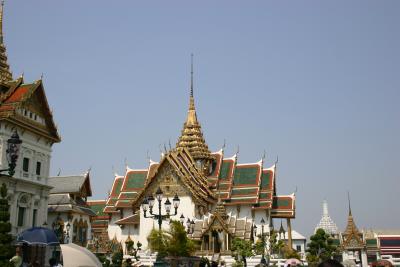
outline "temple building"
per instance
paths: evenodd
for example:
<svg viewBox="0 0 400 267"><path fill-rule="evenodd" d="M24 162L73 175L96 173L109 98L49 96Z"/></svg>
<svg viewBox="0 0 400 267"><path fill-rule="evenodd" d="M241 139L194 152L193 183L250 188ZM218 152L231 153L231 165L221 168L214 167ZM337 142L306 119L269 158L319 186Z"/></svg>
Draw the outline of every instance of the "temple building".
<svg viewBox="0 0 400 267"><path fill-rule="evenodd" d="M42 79L27 84L22 76L14 79L7 61L6 49L3 40L3 2L0 8L0 169L8 169L7 151L7 141L14 132L18 133L22 142L14 176L0 175L0 184L5 183L8 189L8 197L10 205L10 221L12 225L11 233L15 235L24 230L33 226L40 226L47 222L47 207L48 197L51 187L48 183L52 145L61 141L57 128L53 120L53 116L47 101Z"/></svg>
<svg viewBox="0 0 400 267"><path fill-rule="evenodd" d="M87 203L87 198L93 195L92 194L90 179L90 173L89 171L81 175L59 176L49 177L48 184L52 187L48 201L48 226L54 230L60 241L60 243L74 243L85 247L91 238L92 227L91 226L92 218L96 216L96 214Z"/></svg>
<svg viewBox="0 0 400 267"><path fill-rule="evenodd" d="M278 195L276 188L276 173L277 165L265 166L263 159L253 163L239 163L238 153L227 157L223 149L215 152L211 152L203 135L202 128L197 116L193 91L193 66L192 64L191 81L187 117L175 148L165 151L158 162L150 161L148 166L143 169L132 169L127 167L123 176L116 175L112 184L111 191L106 203L103 213L109 215L108 232L110 240L115 239L122 243L129 239L143 243L143 249L147 249L147 237L152 229L158 227L157 222L151 218L147 218L141 206L145 203L157 202L154 197L159 189L163 192L162 197L162 210L165 214L164 204L180 198L180 203L175 216L174 207L171 208L171 219L184 221L187 228L189 237L201 243L201 250L196 254L207 255L230 253L231 240L238 238L254 241L257 235L261 234L261 222L263 218L265 232L269 231L273 225L273 218L287 219L288 235L288 242L292 248L291 225L291 220L295 218L295 194ZM168 229L168 221L162 221L162 228ZM153 205L158 208L158 203Z"/></svg>
<svg viewBox="0 0 400 267"><path fill-rule="evenodd" d="M343 258L343 262L349 261L353 261L357 264L360 264L362 266L366 266L368 265L366 245L363 235L358 229L354 221L351 210L350 203L349 201L349 211L346 229L341 235L341 245L340 247L342 251Z"/></svg>

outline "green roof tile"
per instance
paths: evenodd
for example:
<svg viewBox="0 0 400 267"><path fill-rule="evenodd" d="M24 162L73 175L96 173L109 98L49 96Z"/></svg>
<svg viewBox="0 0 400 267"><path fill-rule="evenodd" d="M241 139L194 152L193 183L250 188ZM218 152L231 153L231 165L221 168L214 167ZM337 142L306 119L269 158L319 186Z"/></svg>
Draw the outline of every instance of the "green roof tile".
<svg viewBox="0 0 400 267"><path fill-rule="evenodd" d="M258 166L251 166L249 167L238 167L235 169L234 178L234 185L254 184L258 183L257 182Z"/></svg>
<svg viewBox="0 0 400 267"><path fill-rule="evenodd" d="M219 179L228 179L229 173L233 165L233 162L231 161L223 161L220 172L219 177Z"/></svg>
<svg viewBox="0 0 400 267"><path fill-rule="evenodd" d="M127 175L126 179L129 179L127 180L127 184L125 187L125 188L130 189L136 189L143 188L147 176L147 172L131 172Z"/></svg>
<svg viewBox="0 0 400 267"><path fill-rule="evenodd" d="M261 178L261 189L270 189L271 187L272 175L272 171L263 171Z"/></svg>

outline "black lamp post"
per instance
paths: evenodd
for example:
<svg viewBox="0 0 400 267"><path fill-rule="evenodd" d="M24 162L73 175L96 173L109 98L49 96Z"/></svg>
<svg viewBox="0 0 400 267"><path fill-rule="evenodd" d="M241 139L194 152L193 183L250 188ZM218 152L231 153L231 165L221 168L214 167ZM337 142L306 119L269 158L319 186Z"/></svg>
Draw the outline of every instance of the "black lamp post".
<svg viewBox="0 0 400 267"><path fill-rule="evenodd" d="M62 221L60 217L60 214L58 214L56 218L53 222L52 224L52 228L56 235L60 243L62 244L64 243L63 232L63 228L62 230L63 224L61 224Z"/></svg>
<svg viewBox="0 0 400 267"><path fill-rule="evenodd" d="M156 198L154 198L152 194L147 197L145 197L142 203L142 208L144 212L144 218L152 218L158 222L160 236L161 234L162 221L168 219L172 216L177 215L177 210L181 201L176 193L171 204L169 197L164 203L166 214L162 214L162 204L163 192L159 186L155 194ZM163 262L158 252L154 266L162 266ZM158 214L153 213L153 208L155 199L158 201ZM172 204L174 207L174 214L170 214ZM147 216L147 212L149 209L150 216Z"/></svg>
<svg viewBox="0 0 400 267"><path fill-rule="evenodd" d="M260 263L261 264L265 266L268 266L267 262L265 258L265 242L266 244L265 239L264 228L265 222L263 217L260 222L261 224L261 234L263 249L262 257Z"/></svg>
<svg viewBox="0 0 400 267"><path fill-rule="evenodd" d="M66 227L66 242L68 245L69 241L69 236L70 228L71 226L69 222L67 222Z"/></svg>
<svg viewBox="0 0 400 267"><path fill-rule="evenodd" d="M183 225L184 223L185 218L183 214L181 214L180 219L181 224Z"/></svg>
<svg viewBox="0 0 400 267"><path fill-rule="evenodd" d="M193 219L191 220L188 218L186 222L186 230L187 234L191 234L195 231L194 230L195 223Z"/></svg>
<svg viewBox="0 0 400 267"><path fill-rule="evenodd" d="M16 164L19 154L22 141L19 137L19 136L17 132L15 130L10 139L7 140L7 151L6 149L8 164L9 164L9 168L5 169L1 169L0 172L8 171L8 175L12 177L15 173L15 170Z"/></svg>
<svg viewBox="0 0 400 267"><path fill-rule="evenodd" d="M142 208L144 212L144 217L147 218L152 218L158 221L159 229L161 231L162 221L168 219L172 216L178 215L177 214L177 210L179 206L180 202L180 200L177 194L176 193L173 199L173 203L170 202L169 198L164 202L164 206L165 208L166 214L162 214L162 204L161 202L163 197L163 193L160 187L159 187L156 192L156 198L158 202L158 212L157 214L153 213L153 208L155 200L153 196L151 195L147 197L145 197L142 203ZM174 214L170 214L172 204L174 208ZM147 216L147 210L149 210L150 216Z"/></svg>

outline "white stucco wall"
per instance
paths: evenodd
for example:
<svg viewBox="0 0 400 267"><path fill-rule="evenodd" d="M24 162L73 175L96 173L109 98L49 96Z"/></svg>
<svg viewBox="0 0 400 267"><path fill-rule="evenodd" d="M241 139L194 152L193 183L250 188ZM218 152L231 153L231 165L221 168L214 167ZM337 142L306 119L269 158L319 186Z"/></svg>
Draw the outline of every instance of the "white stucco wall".
<svg viewBox="0 0 400 267"><path fill-rule="evenodd" d="M136 229L133 225L129 227L127 226L123 227L123 229L114 223L122 218L120 214L113 214L108 227L108 234L110 239L116 237L118 241L124 243L128 236L129 232L132 240L136 243L139 241L143 244L142 248L146 250L148 246L147 237L153 228L158 229L158 222L152 218L145 218L144 215L142 208L140 211L140 224ZM180 199L180 205L178 208L177 215L169 217L172 220L180 220L180 216L183 214L185 217L185 223L188 218L195 219L195 204L189 196L181 196ZM123 211L123 216L124 218L132 214L132 210L129 208L125 208ZM162 226L163 229L169 229L169 221L163 221ZM158 213L158 203L156 200L153 209L153 213ZM164 207L164 203L167 198L162 198L162 214L166 214ZM174 209L172 204L171 214L174 214ZM150 216L149 211L147 211L147 216ZM173 203L171 197L169 200Z"/></svg>
<svg viewBox="0 0 400 267"><path fill-rule="evenodd" d="M66 226L69 221L70 227L68 234L69 238L68 240L65 238L64 242L72 243L73 239L73 225L75 221L79 222L82 218L82 221L87 223L88 227L86 234L86 239L87 241L91 239L91 225L90 218L88 215L84 214L72 213L70 218L68 218L68 214L66 213L49 213L47 222L48 226L47 227L51 229L53 224L54 223L58 215L64 223L64 227L63 229L65 237L66 237L67 232L67 228Z"/></svg>
<svg viewBox="0 0 400 267"><path fill-rule="evenodd" d="M10 209L10 219L12 226L12 234L15 235L20 232L33 226L33 216L34 210L37 210L35 226L42 226L47 220L47 201L50 189L47 185L47 180L49 175L51 152L51 148L52 144L45 138L41 137L30 131L17 128L18 133L22 142L20 153L13 178L2 177L1 180L7 184L9 197ZM7 146L7 141L11 136L15 129L13 125L4 122L0 124L0 168L4 169L8 168L8 163L6 154ZM24 194L29 200L27 204L22 204L26 207L23 226L17 226L18 218L18 208L20 205L19 201ZM24 173L22 165L24 156L29 158L29 171ZM41 162L41 171L40 175L36 175L36 162Z"/></svg>

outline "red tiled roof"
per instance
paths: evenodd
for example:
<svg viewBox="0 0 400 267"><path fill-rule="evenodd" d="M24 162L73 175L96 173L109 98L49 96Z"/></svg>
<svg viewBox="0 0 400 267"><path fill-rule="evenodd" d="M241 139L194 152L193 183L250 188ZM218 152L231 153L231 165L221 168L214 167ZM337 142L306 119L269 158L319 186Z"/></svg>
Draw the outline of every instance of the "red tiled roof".
<svg viewBox="0 0 400 267"><path fill-rule="evenodd" d="M32 84L25 84L27 85L22 85L15 90L11 95L12 96L8 97L4 103L8 103L19 102L24 98L32 87L33 87Z"/></svg>

